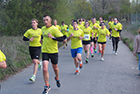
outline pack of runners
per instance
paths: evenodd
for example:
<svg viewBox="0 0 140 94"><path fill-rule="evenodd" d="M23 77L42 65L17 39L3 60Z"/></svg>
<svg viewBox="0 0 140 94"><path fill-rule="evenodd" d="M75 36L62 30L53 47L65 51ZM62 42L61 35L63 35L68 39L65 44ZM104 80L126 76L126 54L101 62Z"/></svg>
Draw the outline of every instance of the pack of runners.
<svg viewBox="0 0 140 94"><path fill-rule="evenodd" d="M108 22L108 26L106 28L105 24L106 24L103 20L101 16L97 22L96 18L94 18L89 19L91 20L86 20L82 18L75 20L72 19L70 25L66 25L64 21L61 22L61 26L57 25L57 20L54 20L52 26L52 18L48 15L44 15L43 18L44 25L46 25L41 28L42 29L38 28L38 20L36 19L32 19L31 22L32 28L27 30L24 34L23 36L23 40L25 41L29 41L29 51L32 61L34 64L33 70L33 74L29 80L35 82L36 76L37 71L43 69L43 74L45 85L44 90L42 94L48 94L48 93L51 88L49 82L49 74L48 70L49 60L51 60L52 67L54 71L55 75L54 79L56 82L57 87L60 87L61 85L59 77L58 58L58 42L63 42L63 48L66 48L68 40L69 41L71 42L71 55L74 61L75 66L77 70L74 72L77 76L80 72L80 68L81 70L83 65L82 56L82 51L83 49L86 55L85 63L89 63L89 57L93 58L94 57L94 53L98 53L99 56L101 61L104 61L103 55L104 56L107 39L106 37L109 37L109 39L112 39L112 50L115 55L117 55L118 45L118 44L120 37L120 33L122 30L122 23L118 22L117 18L112 19ZM6 68L6 58L4 54L3 54L0 49L0 68ZM42 54L42 62L39 61L41 52Z"/></svg>

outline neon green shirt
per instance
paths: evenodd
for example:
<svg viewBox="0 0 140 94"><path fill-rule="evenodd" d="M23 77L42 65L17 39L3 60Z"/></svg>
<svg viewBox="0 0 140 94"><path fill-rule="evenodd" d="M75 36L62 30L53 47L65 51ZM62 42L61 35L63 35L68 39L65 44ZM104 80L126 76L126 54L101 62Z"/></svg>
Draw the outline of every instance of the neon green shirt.
<svg viewBox="0 0 140 94"><path fill-rule="evenodd" d="M0 49L0 62L5 61L6 61L6 57L2 51Z"/></svg>
<svg viewBox="0 0 140 94"><path fill-rule="evenodd" d="M42 49L42 53L58 53L58 45L57 41L53 40L54 39L49 38L47 34L49 33L53 36L56 37L60 37L64 35L56 28L57 27L52 26L48 28L45 26L43 26L42 29L43 40Z"/></svg>
<svg viewBox="0 0 140 94"><path fill-rule="evenodd" d="M98 28L102 28L98 25L100 24L94 23L96 24L91 23L90 26L93 30L94 36L95 38L95 32L97 35L96 34L96 38L98 35L97 31L99 30L97 29L95 29L94 26ZM91 37L92 37L92 36L91 35Z"/></svg>
<svg viewBox="0 0 140 94"><path fill-rule="evenodd" d="M69 30L73 29L73 27L71 23L69 26Z"/></svg>
<svg viewBox="0 0 140 94"><path fill-rule="evenodd" d="M86 27L88 28L84 27L82 29L84 33L84 39L82 40L87 41L91 40L90 39L90 36L92 36L93 31L91 27Z"/></svg>
<svg viewBox="0 0 140 94"><path fill-rule="evenodd" d="M120 36L119 32L115 30L115 28L119 30L122 30L122 26L120 24L116 24L116 26L113 22L112 27L112 32L111 36L115 37L119 37Z"/></svg>
<svg viewBox="0 0 140 94"><path fill-rule="evenodd" d="M24 36L28 38L32 38L33 36L34 40L29 42L29 46L34 47L40 47L41 45L41 43L40 42L42 33L40 28L39 28L35 30L31 28L32 29L28 29L25 33Z"/></svg>
<svg viewBox="0 0 140 94"><path fill-rule="evenodd" d="M72 37L71 38L71 49L76 49L80 47L82 47L82 43L79 37L82 36L80 37L84 37L84 32L80 29L76 30L72 29L74 30L70 30L68 33L68 38L71 34L72 32L74 36Z"/></svg>
<svg viewBox="0 0 140 94"><path fill-rule="evenodd" d="M76 28L82 29L84 26L82 23L77 25L79 26Z"/></svg>
<svg viewBox="0 0 140 94"><path fill-rule="evenodd" d="M110 34L109 30L105 28L103 29L100 28L97 32L98 34L98 42L106 42L106 34L110 35L108 34Z"/></svg>
<svg viewBox="0 0 140 94"><path fill-rule="evenodd" d="M61 29L62 28L58 25L55 26L56 25L52 25L54 26L58 28L60 31Z"/></svg>
<svg viewBox="0 0 140 94"><path fill-rule="evenodd" d="M112 29L112 23L113 25L114 21L109 21L108 25L110 26L109 29Z"/></svg>
<svg viewBox="0 0 140 94"><path fill-rule="evenodd" d="M64 30L67 30L68 26L66 25L62 26L61 24L61 28L62 34L67 36L67 31Z"/></svg>

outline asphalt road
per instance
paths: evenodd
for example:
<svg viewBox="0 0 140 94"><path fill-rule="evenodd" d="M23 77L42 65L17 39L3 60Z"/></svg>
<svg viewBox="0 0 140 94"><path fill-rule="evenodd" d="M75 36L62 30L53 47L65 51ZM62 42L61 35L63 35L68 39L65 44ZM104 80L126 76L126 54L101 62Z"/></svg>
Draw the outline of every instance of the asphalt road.
<svg viewBox="0 0 140 94"><path fill-rule="evenodd" d="M89 62L88 64L85 63L85 59L86 57L84 52L84 50L82 55L83 61L83 68L81 69L81 73L78 75L74 75L75 69L74 62L71 56L70 51L70 42L67 48L65 49L60 48L59 51L59 60L60 76L60 80L62 84L61 88L57 88L54 78L54 73L50 63L49 65L50 81L49 80L52 89L50 90L49 94L139 94L140 92L140 77L136 75L140 72L137 69L138 62L129 49L126 45L119 41L119 45L118 54L116 57L112 52L112 45L111 41L107 41L106 50L105 48L104 62L100 61L100 57L99 59L97 52L94 58L90 57ZM44 83L42 71L38 71L37 74L37 78L35 83L30 82L29 79L31 77L33 69L33 65L30 66L19 73L10 77L5 81L0 83L1 87L0 94L42 94L42 92L44 88Z"/></svg>

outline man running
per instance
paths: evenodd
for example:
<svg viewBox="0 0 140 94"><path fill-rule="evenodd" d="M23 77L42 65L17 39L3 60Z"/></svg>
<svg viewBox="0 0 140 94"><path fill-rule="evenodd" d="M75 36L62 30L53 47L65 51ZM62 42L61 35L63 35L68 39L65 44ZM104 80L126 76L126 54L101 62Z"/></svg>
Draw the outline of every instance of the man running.
<svg viewBox="0 0 140 94"><path fill-rule="evenodd" d="M58 24L57 26L57 20L54 20L53 22L55 27L57 27L61 32L61 28Z"/></svg>
<svg viewBox="0 0 140 94"><path fill-rule="evenodd" d="M67 36L68 28L68 26L64 24L66 23L63 21L60 23L62 24L61 27L61 31L63 35ZM63 40L63 49L65 49L67 45L67 41L64 42Z"/></svg>
<svg viewBox="0 0 140 94"><path fill-rule="evenodd" d="M71 23L69 26L69 30L73 29L73 20L72 18Z"/></svg>
<svg viewBox="0 0 140 94"><path fill-rule="evenodd" d="M92 18L91 20L92 22L90 26L93 30L94 34L94 37L93 39L91 35L91 45L90 49L91 53L91 57L94 57L93 52L93 44L94 46L94 52L96 53L97 52L96 47L97 49L97 44L96 46L97 41L98 37L97 39L98 35L98 34L95 35L96 32L97 34L97 30L100 28L99 24L96 23L96 18Z"/></svg>
<svg viewBox="0 0 140 94"><path fill-rule="evenodd" d="M42 32L43 38L41 42L42 42L42 53L43 69L43 75L45 83L45 85L44 90L42 94L48 94L48 93L51 88L49 82L49 72L48 72L49 58L51 61L53 70L54 70L55 75L55 79L57 87L60 87L61 86L59 76L58 60L58 46L57 41L63 41L66 37L67 36L63 36L63 35L58 29L51 25L53 24L51 24L52 20L51 17L49 15L45 15L44 14L43 19L45 26L42 27Z"/></svg>
<svg viewBox="0 0 140 94"><path fill-rule="evenodd" d="M39 69L40 70L41 69L41 65L39 61L39 59L41 51L41 43L40 42L42 33L40 28L36 27L38 26L38 20L36 19L32 19L31 22L32 28L27 30L24 35L23 40L25 41L29 41L29 50L32 61L34 64L33 73L32 77L28 80L35 82L37 70Z"/></svg>
<svg viewBox="0 0 140 94"><path fill-rule="evenodd" d="M89 49L91 40L90 42L90 35L93 39L93 31L91 27L89 27L89 23L87 22L85 22L85 27L82 28L82 29L84 33L84 39L82 41L83 46L84 50L87 55L85 62L88 63L89 55Z"/></svg>
<svg viewBox="0 0 140 94"><path fill-rule="evenodd" d="M79 20L78 28L81 29L84 27L83 22L82 24L82 20Z"/></svg>
<svg viewBox="0 0 140 94"><path fill-rule="evenodd" d="M114 22L113 18L111 18L108 24L109 32L113 31L112 30L112 25ZM111 40L111 33L109 39Z"/></svg>
<svg viewBox="0 0 140 94"><path fill-rule="evenodd" d="M111 33L112 38L113 48L113 52L116 56L117 54L118 45L119 41L120 33L122 30L122 26L117 23L118 22L117 18L114 18L114 23L112 25L112 35Z"/></svg>
<svg viewBox="0 0 140 94"><path fill-rule="evenodd" d="M2 51L0 49L0 68L2 68L6 69L7 67L6 61L6 57Z"/></svg>
<svg viewBox="0 0 140 94"><path fill-rule="evenodd" d="M73 22L73 30L69 31L68 34L68 40L72 39L71 40L71 54L74 60L74 61L76 68L75 74L78 75L80 72L79 68L82 68L82 55L81 57L82 53L82 44L81 40L84 38L84 34L82 30L78 28L77 29L78 23L75 19Z"/></svg>
<svg viewBox="0 0 140 94"><path fill-rule="evenodd" d="M101 23L101 27L97 32L99 37L98 38L98 45L99 53L99 57L101 54L101 59L100 60L104 61L103 57L106 44L106 36L110 37L109 36L110 32L109 33L108 29L105 28L105 26L104 22Z"/></svg>

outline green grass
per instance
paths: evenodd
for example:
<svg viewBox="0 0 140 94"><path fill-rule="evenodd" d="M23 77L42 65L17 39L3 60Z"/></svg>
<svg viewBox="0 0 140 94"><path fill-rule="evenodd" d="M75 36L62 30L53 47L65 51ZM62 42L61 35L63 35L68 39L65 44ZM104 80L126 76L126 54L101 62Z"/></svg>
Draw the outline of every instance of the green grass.
<svg viewBox="0 0 140 94"><path fill-rule="evenodd" d="M12 75L18 72L24 68L25 68L29 65L31 64L31 60L29 55L28 46L28 42L24 42L22 39L22 36L15 36L17 37L11 36L1 36L0 47L0 48L6 56L6 58L7 68L5 69L0 69L0 81L4 80L4 79L10 75Z"/></svg>

